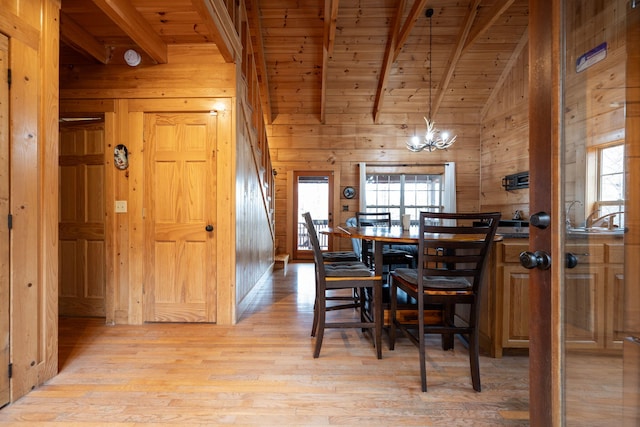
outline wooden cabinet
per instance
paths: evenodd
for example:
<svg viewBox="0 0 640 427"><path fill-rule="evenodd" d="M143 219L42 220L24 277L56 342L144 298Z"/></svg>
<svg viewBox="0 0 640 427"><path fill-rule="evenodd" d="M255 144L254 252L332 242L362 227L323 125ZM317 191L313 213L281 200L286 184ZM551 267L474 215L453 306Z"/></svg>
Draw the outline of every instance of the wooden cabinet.
<svg viewBox="0 0 640 427"><path fill-rule="evenodd" d="M622 242L605 244L605 266L606 282L605 291L606 311L609 313L605 327L605 348L622 349L624 336L623 331L624 272L624 246Z"/></svg>
<svg viewBox="0 0 640 427"><path fill-rule="evenodd" d="M620 238L612 237L602 237L597 240L577 239L566 242L565 250L577 256L578 264L575 268L565 270L564 290L565 304L564 320L566 341L569 348L580 349L614 349L622 347L622 336L618 331L622 331L623 265L623 244ZM495 262L495 286L488 286L489 293L488 298L494 310L488 311L486 305L483 310L487 315L488 322L495 324L491 336L486 338L483 348L489 347L489 353L495 357L501 357L504 348L529 348L529 271L520 265L519 254L528 249L528 239L507 239L497 244Z"/></svg>
<svg viewBox="0 0 640 427"><path fill-rule="evenodd" d="M604 255L604 245L600 243L591 243L584 240L579 242L567 242L565 246L566 252L574 254L578 260L578 265L574 268L565 270L564 290L565 304L564 318L565 332L565 342L571 344L570 348L599 348L604 347L605 306L604 301L605 280Z"/></svg>

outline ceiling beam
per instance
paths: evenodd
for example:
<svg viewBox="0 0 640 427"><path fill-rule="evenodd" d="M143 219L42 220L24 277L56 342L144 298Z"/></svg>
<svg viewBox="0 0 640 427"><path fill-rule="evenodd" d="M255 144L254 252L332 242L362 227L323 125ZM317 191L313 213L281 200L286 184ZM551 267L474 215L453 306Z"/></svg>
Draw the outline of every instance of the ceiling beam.
<svg viewBox="0 0 640 427"><path fill-rule="evenodd" d="M128 35L145 53L155 61L162 64L167 63L167 45L155 32L151 26L132 4L129 0L91 0L94 4Z"/></svg>
<svg viewBox="0 0 640 427"><path fill-rule="evenodd" d="M223 0L192 0L192 4L205 23L209 36L216 45L226 62L231 63L242 57L242 43L239 37L232 21L227 11L226 6Z"/></svg>
<svg viewBox="0 0 640 427"><path fill-rule="evenodd" d="M61 12L60 15L60 32L61 40L66 44L70 46L75 50L84 55L87 55L103 64L107 64L109 60L109 48L101 43L85 30L81 26L68 16Z"/></svg>
<svg viewBox="0 0 640 427"><path fill-rule="evenodd" d="M245 9L247 13L247 20L252 33L252 44L254 60L255 64L261 104L265 121L268 125L273 123L269 85L262 33L261 20L260 20L258 8L254 0L245 0Z"/></svg>
<svg viewBox="0 0 640 427"><path fill-rule="evenodd" d="M475 25L468 36L463 49L463 53L481 37L498 19L514 2L516 0L502 0L495 3L490 10L487 11L485 17Z"/></svg>
<svg viewBox="0 0 640 427"><path fill-rule="evenodd" d="M394 18L393 25L388 39L381 71L373 109L373 119L374 123L377 123L379 118L385 94L387 90L387 84L394 60L395 53L403 16L405 0L399 0L396 10L396 14Z"/></svg>
<svg viewBox="0 0 640 427"><path fill-rule="evenodd" d="M481 0L471 0L466 16L458 34L454 49L452 50L444 72L443 78L441 79L436 92L436 99L431 112L432 118L436 115L455 70L456 67L474 20L477 14L479 4Z"/></svg>
<svg viewBox="0 0 640 427"><path fill-rule="evenodd" d="M328 71L328 67L329 59L333 53L336 31L336 24L338 12L338 8L339 0L325 0L324 11L324 22L323 45L322 70L321 81L321 92L320 119L321 123L325 124L326 98Z"/></svg>
<svg viewBox="0 0 640 427"><path fill-rule="evenodd" d="M416 0L413 5L411 11L410 11L398 36L397 45L395 49L394 56L394 61L396 60L404 45L406 41L418 20L421 17L425 7L427 0Z"/></svg>

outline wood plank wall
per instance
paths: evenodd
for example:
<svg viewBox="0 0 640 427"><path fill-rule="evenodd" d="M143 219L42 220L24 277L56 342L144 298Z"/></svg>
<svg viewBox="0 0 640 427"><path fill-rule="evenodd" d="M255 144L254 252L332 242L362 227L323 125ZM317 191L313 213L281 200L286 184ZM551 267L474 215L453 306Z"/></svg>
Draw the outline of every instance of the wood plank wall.
<svg viewBox="0 0 640 427"><path fill-rule="evenodd" d="M529 136L528 129L529 116L528 97L528 51L526 45L504 80L501 88L497 92L491 104L486 106L486 113L482 119L481 141L481 167L480 180L481 184L480 197L481 210L500 211L504 219L510 219L518 209L527 217L529 216L529 188L506 191L502 185L502 180L505 176L529 170L528 140Z"/></svg>
<svg viewBox="0 0 640 427"><path fill-rule="evenodd" d="M61 74L61 97L64 113L75 114L100 110L105 110L107 133L112 133L106 153L113 153L113 144L126 143L130 154L130 168L126 171L113 172L112 159L107 159L107 170L112 172L111 179L107 176L107 216L111 216L113 223L107 237L112 245L107 282L107 298L111 298L112 306L107 300L107 322L137 324L143 321L141 309L144 254L141 186L143 181L142 168L144 152L142 144L142 114L146 111L212 111L217 100L223 100L234 108L223 113L228 120L247 120L246 115L238 113L237 88L238 71L236 65L225 63L214 45L169 46L167 64L131 68L124 65L109 65L76 64L72 67L63 67ZM271 265L267 258L255 263L254 254L247 260L237 259L236 245L241 249L238 253L243 257L248 246L273 255L273 240L267 219L248 226L252 233L238 232L235 215L254 221L261 210L263 219L268 217L263 197L245 197L245 186L255 190L260 184L259 169L249 152L254 149L249 135L239 132L233 124L229 132L218 135L217 224L216 230L219 241L218 258L212 261L217 265L218 301L218 324L230 324L236 321L236 304L255 284ZM115 200L128 200L129 213L114 215L112 210ZM236 295L237 280L241 280L240 295ZM243 175L237 182L236 171ZM236 133L241 136L236 143ZM237 265L244 266L237 271Z"/></svg>
<svg viewBox="0 0 640 427"><path fill-rule="evenodd" d="M374 124L371 116L327 114L326 124L321 124L318 115L277 116L272 125L268 126L269 144L273 165L277 172L276 183L276 243L278 252L292 254L294 218L292 199L293 183L291 179L293 171L334 171L333 213L336 224L343 223L360 209L357 198L349 200L343 198L341 190L346 186L353 186L359 191L359 177L358 162L365 162L369 165L382 164L415 164L456 162L458 210L463 211L475 211L479 210L480 142L479 116L474 114L459 114L444 112L434 119L442 123L451 123L450 127L458 136L454 146L447 150L433 152L412 153L406 149L406 142L417 128L421 133L424 123L422 116L396 115L381 115L381 124ZM350 249L350 240L337 238L334 242L334 249ZM347 206L349 210L343 211L342 206Z"/></svg>
<svg viewBox="0 0 640 427"><path fill-rule="evenodd" d="M567 65L565 87L566 98L565 103L565 201L578 200L584 204L570 212L572 223L580 224L592 210L593 190L589 194L586 183L588 178L585 174L588 148L624 140L625 41L624 24L626 9L624 0L609 2L591 1L569 2L575 8L566 12L572 18L567 29ZM495 185L506 175L528 170L528 56L526 46L505 79L492 104L487 106L482 123L481 208L487 210L500 210L504 217L510 217L518 208L529 218L528 189L509 191ZM578 74L575 65L578 57L606 40L608 46L607 59Z"/></svg>

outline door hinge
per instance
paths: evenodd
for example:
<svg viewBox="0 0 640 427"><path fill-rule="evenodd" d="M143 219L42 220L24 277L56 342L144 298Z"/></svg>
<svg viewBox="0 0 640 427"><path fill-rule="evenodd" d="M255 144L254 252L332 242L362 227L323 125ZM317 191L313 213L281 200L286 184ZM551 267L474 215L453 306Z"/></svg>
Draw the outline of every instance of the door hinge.
<svg viewBox="0 0 640 427"><path fill-rule="evenodd" d="M12 221L12 216L10 213L8 216L8 229L10 230L12 229L12 225L13 219Z"/></svg>
<svg viewBox="0 0 640 427"><path fill-rule="evenodd" d="M7 70L7 80L8 86L11 86L12 80L12 75L11 70L9 67Z"/></svg>
<svg viewBox="0 0 640 427"><path fill-rule="evenodd" d="M11 379L12 377L12 366L13 366L11 362L8 366L8 378Z"/></svg>

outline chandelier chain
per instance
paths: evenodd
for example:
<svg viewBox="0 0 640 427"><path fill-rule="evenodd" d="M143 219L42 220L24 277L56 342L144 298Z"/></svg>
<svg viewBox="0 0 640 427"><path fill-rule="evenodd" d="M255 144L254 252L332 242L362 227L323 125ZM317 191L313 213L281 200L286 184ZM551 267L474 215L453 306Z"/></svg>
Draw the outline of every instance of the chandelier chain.
<svg viewBox="0 0 640 427"><path fill-rule="evenodd" d="M407 143L407 147L410 151L417 152L425 150L431 152L437 149L445 149L450 147L456 139L455 135L451 137L448 132L438 130L432 120L432 92L433 88L432 77L433 70L432 61L433 51L432 23L433 9L430 8L426 10L426 15L429 19L429 50L428 54L429 80L429 105L428 118L424 117L426 128L426 132L422 140L414 135Z"/></svg>

